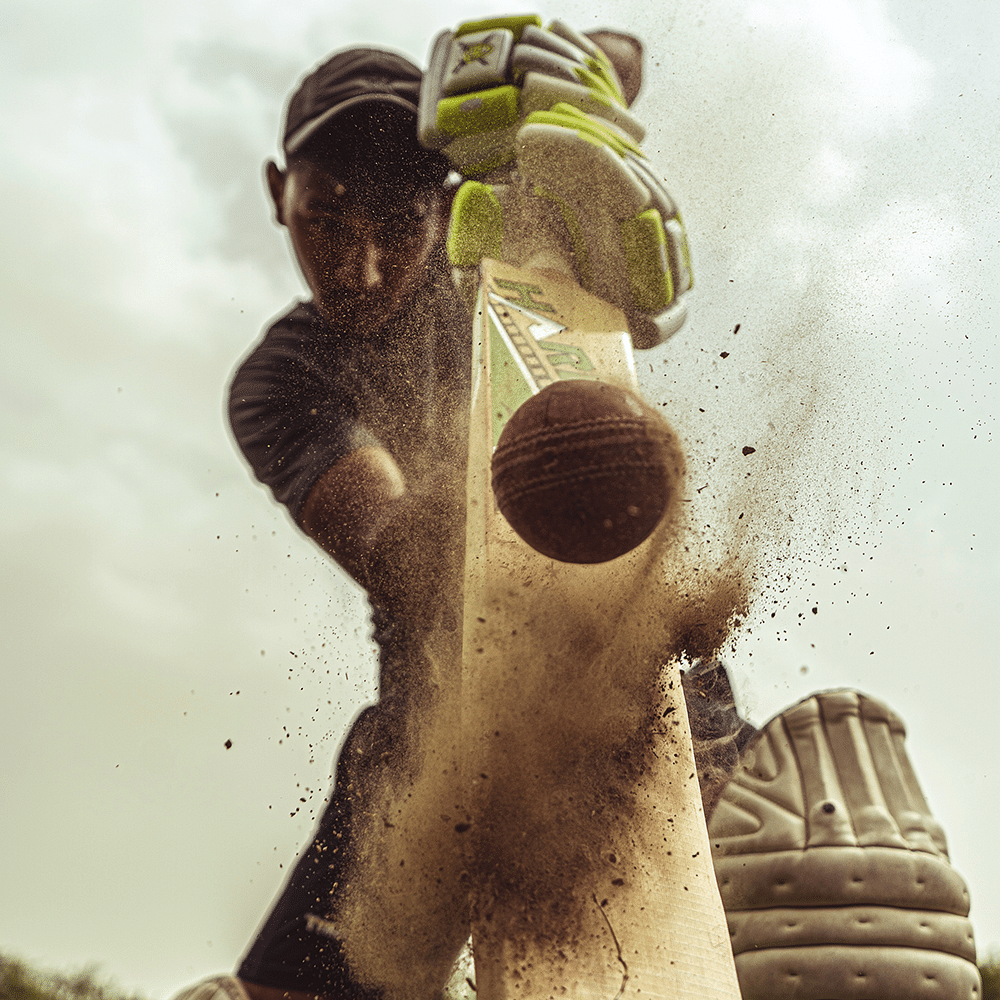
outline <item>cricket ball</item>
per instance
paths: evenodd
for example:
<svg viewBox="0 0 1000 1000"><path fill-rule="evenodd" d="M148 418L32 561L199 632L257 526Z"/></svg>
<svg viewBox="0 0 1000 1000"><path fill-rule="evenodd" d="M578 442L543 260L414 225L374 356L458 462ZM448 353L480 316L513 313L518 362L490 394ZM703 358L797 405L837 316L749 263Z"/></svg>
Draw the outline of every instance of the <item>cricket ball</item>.
<svg viewBox="0 0 1000 1000"><path fill-rule="evenodd" d="M535 550L558 561L582 564L600 563L622 556L643 542L667 513L678 492L684 462L675 437L666 422L633 392L612 384L587 380L569 380L549 385L523 403L510 418L500 436L492 461L492 485L499 509L517 534Z"/></svg>

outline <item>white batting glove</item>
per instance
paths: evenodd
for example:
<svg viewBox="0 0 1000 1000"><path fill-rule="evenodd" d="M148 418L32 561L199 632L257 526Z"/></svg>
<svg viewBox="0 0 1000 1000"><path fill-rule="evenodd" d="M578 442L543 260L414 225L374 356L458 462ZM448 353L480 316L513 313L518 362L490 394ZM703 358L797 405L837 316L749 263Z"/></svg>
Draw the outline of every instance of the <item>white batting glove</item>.
<svg viewBox="0 0 1000 1000"><path fill-rule="evenodd" d="M645 136L642 126L629 114L619 78L609 59L594 42L557 20L545 28L536 14L467 22L454 31L442 31L433 44L429 68L422 83L417 132L424 147L442 150L465 177L481 176L515 161L514 137L528 115L565 103L609 121L639 142Z"/></svg>
<svg viewBox="0 0 1000 1000"><path fill-rule="evenodd" d="M418 131L422 144L443 150L463 174L483 179L464 183L454 200L448 243L451 262L460 269L476 268L483 256L523 263L517 229L535 228L545 214L553 216L565 250L581 286L625 311L635 347L646 348L659 344L682 326L687 312L682 296L693 286L687 239L677 207L638 146L645 130L628 112L616 71L596 44L557 21L544 30L538 17L530 15L468 23L437 38L421 91Z"/></svg>
<svg viewBox="0 0 1000 1000"><path fill-rule="evenodd" d="M519 230L548 215L563 236L562 243L582 287L624 310L636 348L654 347L678 330L686 317L685 293L693 286L687 240L677 207L636 144L621 131L568 105L558 104L552 111L531 113L515 136L516 166L511 187L468 181L460 188L453 203L447 250L454 266L474 269L484 256L520 263L525 255L518 250ZM525 207L525 192L535 200L535 211Z"/></svg>

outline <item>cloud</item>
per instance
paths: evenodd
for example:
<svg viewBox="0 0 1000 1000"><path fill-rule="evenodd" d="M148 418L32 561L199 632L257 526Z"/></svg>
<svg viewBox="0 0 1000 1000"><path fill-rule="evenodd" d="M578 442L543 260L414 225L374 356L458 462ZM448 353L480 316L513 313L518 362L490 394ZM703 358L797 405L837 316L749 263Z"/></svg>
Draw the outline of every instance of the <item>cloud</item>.
<svg viewBox="0 0 1000 1000"><path fill-rule="evenodd" d="M842 128L870 133L894 122L906 121L927 96L932 67L903 38L880 0L830 0L824 3L799 3L794 0L753 0L745 6L745 21L776 53L780 52L791 82L801 89L801 100L813 115L840 121Z"/></svg>

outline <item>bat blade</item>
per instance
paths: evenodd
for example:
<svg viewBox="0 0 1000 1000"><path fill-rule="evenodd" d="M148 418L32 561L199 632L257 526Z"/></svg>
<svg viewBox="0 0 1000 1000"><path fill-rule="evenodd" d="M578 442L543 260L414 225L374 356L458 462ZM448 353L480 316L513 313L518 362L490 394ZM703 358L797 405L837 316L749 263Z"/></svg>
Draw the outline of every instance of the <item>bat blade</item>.
<svg viewBox="0 0 1000 1000"><path fill-rule="evenodd" d="M725 917L715 880L678 667L660 662L652 625L666 535L659 530L629 554L604 564L582 566L557 562L534 551L516 536L496 506L490 479L490 457L503 426L520 404L550 383L567 378L594 378L638 390L626 321L621 311L584 291L565 273L483 260L474 325L473 396L469 451L461 715L464 779L471 823L466 842L476 987L479 1000L538 997L739 1000Z"/></svg>

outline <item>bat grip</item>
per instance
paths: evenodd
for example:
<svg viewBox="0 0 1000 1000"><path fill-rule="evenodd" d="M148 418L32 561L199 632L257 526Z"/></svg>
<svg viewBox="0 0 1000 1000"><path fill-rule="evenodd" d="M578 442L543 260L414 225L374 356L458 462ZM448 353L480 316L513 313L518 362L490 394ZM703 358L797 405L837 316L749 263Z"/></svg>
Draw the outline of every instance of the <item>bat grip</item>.
<svg viewBox="0 0 1000 1000"><path fill-rule="evenodd" d="M495 172L482 180L492 186L502 213L502 237L500 241L500 259L505 263L518 267L555 271L579 282L580 275L574 263L574 256L565 221L555 203L536 192L516 171L505 170Z"/></svg>
<svg viewBox="0 0 1000 1000"><path fill-rule="evenodd" d="M523 266L530 269L538 269L556 271L576 280L577 276L571 261L556 249L547 246L540 248L529 256L524 262Z"/></svg>

